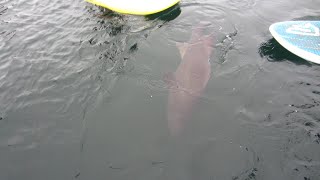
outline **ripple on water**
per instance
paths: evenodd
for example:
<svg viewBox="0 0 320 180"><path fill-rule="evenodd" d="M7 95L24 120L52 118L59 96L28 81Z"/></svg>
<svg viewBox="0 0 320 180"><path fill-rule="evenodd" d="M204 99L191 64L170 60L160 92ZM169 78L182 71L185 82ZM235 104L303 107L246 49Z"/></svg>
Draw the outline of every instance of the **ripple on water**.
<svg viewBox="0 0 320 180"><path fill-rule="evenodd" d="M226 2L230 5L231 10L232 9L237 10L243 10L252 9L255 5L257 0L230 0Z"/></svg>
<svg viewBox="0 0 320 180"><path fill-rule="evenodd" d="M53 137L53 140L58 141L65 137L55 135L60 131L70 134L71 138L76 139L75 134L80 137L78 130L86 116L86 112L93 107L97 98L104 97L103 93L108 95L118 77L125 75L134 68L132 61L134 53L138 50L140 45L153 31L161 26L166 21L152 20L147 20L141 17L127 16L106 13L105 10L84 2L69 3L71 1L35 1L21 1L13 4L11 10L9 5L1 5L1 9L4 14L0 15L0 20L6 20L0 23L1 29L0 35L1 41L0 57L1 61L0 83L2 91L0 98L1 103L0 110L7 123L5 132L9 138L9 144L22 144L26 145L34 143L45 143L45 138L37 139L38 135ZM22 129L29 129L31 133L22 134L23 137L31 137L23 142L16 137L18 126ZM22 118L26 121L37 121L37 123L26 123L17 120ZM45 111L46 116L38 111ZM139 77L144 79L147 77Z"/></svg>
<svg viewBox="0 0 320 180"><path fill-rule="evenodd" d="M210 140L203 144L199 144L191 154L191 161L189 169L190 175L192 179L196 178L207 179L231 179L235 180L256 179L259 175L259 163L260 159L255 152L248 146L243 145L220 139L221 140L216 139L214 140Z"/></svg>
<svg viewBox="0 0 320 180"><path fill-rule="evenodd" d="M286 152L284 163L284 172L292 179L317 179L320 175L318 170L320 167L320 157L318 151L317 153L319 144L315 144L307 138L311 135L309 133L302 131L298 133L294 132L290 133L290 135L288 139L288 143L283 147Z"/></svg>
<svg viewBox="0 0 320 180"><path fill-rule="evenodd" d="M87 118L86 114L96 105L97 99L112 96L112 89L120 77L127 77L138 81L152 90L163 90L165 86L160 76L156 71L165 60L166 54L155 49L150 56L149 50L156 47L157 41L147 42L153 33L165 42L165 46L172 42L184 41L188 38L192 28L199 19L204 20L215 34L217 44L222 43L221 48L215 47L226 61L230 60L226 54L230 52L238 39L243 38L243 47L252 46L251 54L245 51L246 56L233 56L235 62L224 72L218 67L212 82L218 78L224 81L222 89L228 84L238 91L231 96L224 96L225 92L214 92L214 95L219 96L228 104L234 103L240 106L232 105L225 109L237 109L235 120L241 120L243 126L255 127L249 132L255 141L247 147L238 144L221 141L214 141L200 145L192 152L190 170L191 176L209 178L216 177L223 179L227 176L234 179L258 179L265 172L273 172L264 170L275 164L275 171L288 177L303 179L316 179L319 175L319 156L317 152L320 140L319 129L320 84L316 66L301 66L281 61L289 59L280 55L278 61L262 61L256 53L259 49L255 45L260 43L256 38L264 39L269 23L288 14L284 9L296 10L300 7L290 1L281 1L277 2L248 0L244 1L237 0L208 2L208 0L198 1L182 1L180 5L182 10L174 12L178 15L169 19L123 16L108 12L84 1L58 0L29 0L11 1L7 0L0 2L0 120L0 148L14 168L10 175L22 174L23 176L36 172L56 171L57 166L52 163L32 169L34 164L23 164L34 158L36 162L38 156L26 156L20 159L15 152L43 148L45 162L56 161L46 154L51 147L63 148L59 155L64 155L70 146L78 146ZM237 68L243 57L255 60L249 68ZM265 165L261 164L255 152L257 150L270 155L270 162L265 157ZM298 5L311 4L310 1L300 1ZM239 31L240 37L233 30L241 24ZM31 168L26 174L22 173L27 166ZM160 63L152 61L156 55ZM282 11L273 11L277 5ZM310 13L303 8L298 12ZM150 64L144 61L148 55ZM43 176L53 177L49 172ZM290 13L291 18L296 13ZM110 118L106 114L105 119ZM59 160L58 166L62 166Z"/></svg>
<svg viewBox="0 0 320 180"><path fill-rule="evenodd" d="M82 51L80 41L82 37L88 30L90 23L85 21L85 12L83 9L83 4L60 1L21 1L0 7L8 7L4 14L0 15L1 39L0 57L1 61L0 72L1 81L0 85L1 93L0 99L1 103L0 108L1 114L4 118L5 126L6 131L1 131L8 137L13 137L8 139L8 145L22 145L28 147L28 144L37 143L45 143L47 138L38 138L40 134L44 137L53 137L52 141L59 141L65 138L71 141L78 138L75 135L79 134L77 130L87 104L93 100L98 86L95 82L90 71L92 66L95 62L92 51L86 54L80 54ZM59 131L63 131L69 138L54 135ZM79 6L71 11L66 11L76 4ZM19 129L23 129L27 130L21 134ZM68 131L71 127L75 131ZM46 111L45 115L39 115ZM69 120L77 120L72 122ZM23 137L24 141L19 137Z"/></svg>
<svg viewBox="0 0 320 180"><path fill-rule="evenodd" d="M223 3L213 2L209 3L205 2L191 2L187 1L185 2L181 2L182 13L179 17L174 24L168 24L171 28L166 38L171 40L175 44L178 42L188 42L191 33L193 28L197 26L197 24L201 23L205 25L206 35L211 34L214 38L214 53L210 59L211 63L221 64L227 61L229 52L233 50L237 50L235 42L238 35L238 29L236 24L234 21L235 12L228 7L226 7Z"/></svg>
<svg viewBox="0 0 320 180"><path fill-rule="evenodd" d="M282 176L293 179L314 178L320 176L316 169L318 169L320 164L320 158L317 152L319 144L320 120L319 108L320 104L320 96L315 92L319 91L319 81L313 77L316 77L308 73L300 73L300 77L295 78L304 80L287 80L286 84L281 89L271 88L275 92L275 96L267 95L266 93L262 93L266 97L270 96L269 101L267 102L254 103L256 107L250 105L246 105L239 109L237 119L242 120L244 126L254 126L255 131L254 136L258 136L257 134L264 134L264 138L266 142L264 143L260 143L260 146L265 146L265 143L271 140L273 145L278 144L274 149L282 153L280 166L284 171ZM255 77L261 80L267 77L261 79L260 74ZM264 91L272 91L267 88L264 88ZM308 72L313 72L311 68ZM270 133L273 131L278 133ZM261 142L261 137L259 141Z"/></svg>

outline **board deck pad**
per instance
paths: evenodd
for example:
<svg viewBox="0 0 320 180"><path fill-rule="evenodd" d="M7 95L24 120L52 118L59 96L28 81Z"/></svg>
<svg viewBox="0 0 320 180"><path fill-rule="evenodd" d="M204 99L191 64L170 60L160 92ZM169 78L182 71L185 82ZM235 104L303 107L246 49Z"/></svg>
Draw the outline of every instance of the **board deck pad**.
<svg viewBox="0 0 320 180"><path fill-rule="evenodd" d="M111 10L120 13L124 14L141 15L148 15L157 13L165 10L177 4L180 0L85 0L88 2Z"/></svg>
<svg viewBox="0 0 320 180"><path fill-rule="evenodd" d="M315 63L320 64L320 21L283 21L285 22L280 22L272 24L269 29L272 35L283 47L287 49L294 54L302 58Z"/></svg>

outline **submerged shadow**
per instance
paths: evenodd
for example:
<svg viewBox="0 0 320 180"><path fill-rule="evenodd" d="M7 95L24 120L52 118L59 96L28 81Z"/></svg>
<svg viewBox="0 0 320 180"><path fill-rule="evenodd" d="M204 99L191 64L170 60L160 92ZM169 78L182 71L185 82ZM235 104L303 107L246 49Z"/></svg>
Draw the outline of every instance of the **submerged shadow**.
<svg viewBox="0 0 320 180"><path fill-rule="evenodd" d="M166 22L171 21L177 18L181 13L180 5L178 4L175 5L163 11L153 14L145 16L146 18L146 20L157 20L155 19L166 21Z"/></svg>
<svg viewBox="0 0 320 180"><path fill-rule="evenodd" d="M266 42L262 43L259 48L259 53L261 57L266 57L268 61L273 62L288 61L292 62L297 65L304 65L311 66L313 65L306 60L298 56L297 56L286 49L273 38Z"/></svg>
<svg viewBox="0 0 320 180"><path fill-rule="evenodd" d="M319 21L320 20L320 16L302 16L304 17L294 18L293 21L305 21L303 20L308 21Z"/></svg>

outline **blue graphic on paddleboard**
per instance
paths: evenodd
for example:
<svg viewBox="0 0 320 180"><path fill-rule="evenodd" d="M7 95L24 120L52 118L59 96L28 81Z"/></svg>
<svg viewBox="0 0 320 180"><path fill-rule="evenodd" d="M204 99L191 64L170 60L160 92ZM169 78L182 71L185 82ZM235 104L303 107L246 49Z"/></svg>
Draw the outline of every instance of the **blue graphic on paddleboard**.
<svg viewBox="0 0 320 180"><path fill-rule="evenodd" d="M320 64L320 21L286 21L284 22L279 22L271 25L269 29L274 38L284 47L293 53L302 58L315 63Z"/></svg>

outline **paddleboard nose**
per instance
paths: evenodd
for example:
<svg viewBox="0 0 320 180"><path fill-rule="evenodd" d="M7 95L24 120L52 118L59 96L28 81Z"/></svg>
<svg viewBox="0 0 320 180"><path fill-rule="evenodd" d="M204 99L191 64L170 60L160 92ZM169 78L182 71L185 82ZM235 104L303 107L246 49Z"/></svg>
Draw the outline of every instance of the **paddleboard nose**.
<svg viewBox="0 0 320 180"><path fill-rule="evenodd" d="M175 5L181 1L179 0L161 0L157 1L153 0L86 0L87 2L106 8L116 12L124 14L141 15L148 15L157 13L165 10Z"/></svg>

